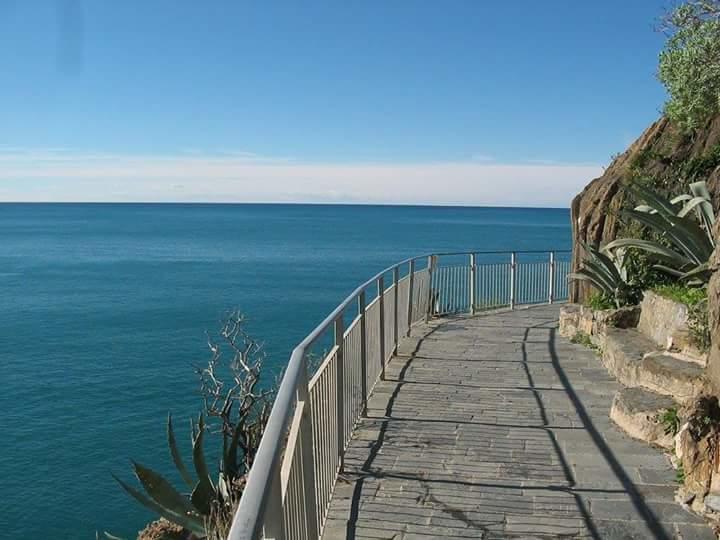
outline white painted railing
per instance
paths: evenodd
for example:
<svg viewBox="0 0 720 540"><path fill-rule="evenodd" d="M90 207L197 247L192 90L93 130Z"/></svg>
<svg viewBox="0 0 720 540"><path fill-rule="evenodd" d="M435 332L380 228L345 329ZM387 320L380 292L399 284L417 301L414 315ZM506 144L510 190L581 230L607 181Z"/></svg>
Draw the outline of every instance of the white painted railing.
<svg viewBox="0 0 720 540"><path fill-rule="evenodd" d="M384 378L385 366L395 353L400 339L410 334L411 326L430 317L547 302L567 300L568 251L532 252L445 253L408 259L381 272L360 286L348 297L293 350L229 534L230 540L283 539L317 540L320 536L336 480L343 466L343 457L356 423L365 412L368 397L377 381ZM310 373L310 359L319 356L321 360L314 373Z"/></svg>

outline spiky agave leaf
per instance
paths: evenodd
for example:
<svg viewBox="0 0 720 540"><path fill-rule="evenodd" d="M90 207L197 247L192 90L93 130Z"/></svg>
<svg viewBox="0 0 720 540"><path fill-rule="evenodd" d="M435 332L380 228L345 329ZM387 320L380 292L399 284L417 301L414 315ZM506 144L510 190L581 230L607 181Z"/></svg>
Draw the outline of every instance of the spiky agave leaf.
<svg viewBox="0 0 720 540"><path fill-rule="evenodd" d="M191 494L191 500L192 504L200 514L206 516L210 514L212 503L216 498L216 494L206 482L197 482L197 483Z"/></svg>
<svg viewBox="0 0 720 540"><path fill-rule="evenodd" d="M591 256L599 263L601 267L612 281L613 285L617 285L619 282L623 282L622 276L619 267L620 263L612 258L612 253L602 249L591 251Z"/></svg>
<svg viewBox="0 0 720 540"><path fill-rule="evenodd" d="M677 278L700 280L708 278L708 273L701 268L709 259L715 247L712 231L715 218L708 190L705 182L697 182L690 185L690 194L683 194L668 201L647 187L636 185L627 187L635 196L646 204L638 206L635 210L626 210L620 213L625 217L633 219L648 227L669 241L672 247L668 248L657 242L637 239L622 239L610 243L608 247L635 247L648 253L656 260L654 267ZM693 212L697 219L690 217Z"/></svg>
<svg viewBox="0 0 720 540"><path fill-rule="evenodd" d="M637 211L654 214L655 213L657 213L656 210L651 207L647 205L639 205L634 208Z"/></svg>
<svg viewBox="0 0 720 540"><path fill-rule="evenodd" d="M693 263L693 261L685 256L657 242L632 238L621 238L613 241L607 244L606 248L610 250L632 248L637 248L657 256L678 266L685 266Z"/></svg>
<svg viewBox="0 0 720 540"><path fill-rule="evenodd" d="M106 531L103 531L103 537L107 540L126 540L122 538L111 534ZM100 538L99 534L96 531L96 540L99 540Z"/></svg>
<svg viewBox="0 0 720 540"><path fill-rule="evenodd" d="M617 307L625 304L629 293L629 287L627 283L627 273L624 266L624 248L615 250L609 249L607 246L601 249L582 243L586 256L579 270L568 275L568 279L583 280L592 283L603 295L613 298Z"/></svg>
<svg viewBox="0 0 720 540"><path fill-rule="evenodd" d="M708 249L709 245L706 237L696 224L694 232L686 222L690 220L674 217L670 217L629 210L620 213L625 217L635 220L649 227L659 234L665 236L680 252L694 263L699 264L708 258L712 249Z"/></svg>
<svg viewBox="0 0 720 540"><path fill-rule="evenodd" d="M230 497L231 492L227 477L224 473L220 472L218 479L218 491L223 500L227 501Z"/></svg>
<svg viewBox="0 0 720 540"><path fill-rule="evenodd" d="M599 249L585 244L583 245L590 258L585 260L583 264L597 273L603 280L609 290L614 290L621 287L625 284L623 264L623 260L618 257L618 253L608 249L606 247ZM619 254L624 254L624 250L620 250Z"/></svg>
<svg viewBox="0 0 720 540"><path fill-rule="evenodd" d="M629 184L626 189L632 193L635 197L656 212L663 215L667 216L669 215L674 216L677 210L673 203L664 198L650 188L640 184Z"/></svg>
<svg viewBox="0 0 720 540"><path fill-rule="evenodd" d="M712 244L714 245L713 227L716 220L712 204L712 200L706 183L702 181L690 184L690 189L695 199L702 200L696 206L697 210L696 211L698 218L703 224L706 232Z"/></svg>
<svg viewBox="0 0 720 540"><path fill-rule="evenodd" d="M181 494L160 474L134 461L133 463L135 474L148 495L159 504L164 507L175 513L182 514L189 514L195 511L189 499Z"/></svg>
<svg viewBox="0 0 720 540"><path fill-rule="evenodd" d="M661 264L654 264L653 267L654 268L672 276L681 279L685 274L684 272L673 267L668 266Z"/></svg>
<svg viewBox="0 0 720 540"><path fill-rule="evenodd" d="M197 428L197 434L193 441L193 462L198 479L198 483L202 484L201 492L206 493L210 492L214 493L215 490L205 458L203 446L203 440L205 429L204 420L202 414L199 417Z"/></svg>
<svg viewBox="0 0 720 540"><path fill-rule="evenodd" d="M223 472L231 477L234 477L238 475L237 457L240 438L243 437L242 430L236 424L234 432L226 451L224 453L222 467Z"/></svg>
<svg viewBox="0 0 720 540"><path fill-rule="evenodd" d="M567 278L571 280L576 280L589 281L604 294L613 294L607 288L604 283L596 279L595 275L582 269L576 272L567 274Z"/></svg>
<svg viewBox="0 0 720 540"><path fill-rule="evenodd" d="M603 290L608 292L613 291L616 287L616 282L612 277L607 274L607 270L600 264L593 261L585 260L583 263L583 267L579 272L584 272L592 276L596 282L601 283Z"/></svg>
<svg viewBox="0 0 720 540"><path fill-rule="evenodd" d="M710 274L709 263L705 263L681 275L681 279L686 280L698 280L699 283L705 283L710 279Z"/></svg>
<svg viewBox="0 0 720 540"><path fill-rule="evenodd" d="M621 249L634 248L647 252L654 264L652 266L657 269L675 276L679 276L688 270L694 267L695 263L680 253L657 242L631 238L617 239L607 245L614 249ZM667 268L675 270L671 272Z"/></svg>
<svg viewBox="0 0 720 540"><path fill-rule="evenodd" d="M194 515L178 514L162 506L152 499L121 480L113 474L113 477L127 493L148 509L170 521L192 532L202 538L204 538L206 534L203 520L199 517Z"/></svg>
<svg viewBox="0 0 720 540"><path fill-rule="evenodd" d="M186 467L183 461L177 445L172 424L172 419L170 414L168 414L167 427L167 433L168 445L174 463L183 480L190 489L193 489L195 482Z"/></svg>
<svg viewBox="0 0 720 540"><path fill-rule="evenodd" d="M582 242L581 244L586 254L585 260L583 262L583 268L587 269L596 274L598 279L603 282L606 287L612 288L615 281L615 278L611 269L607 268L607 260L605 257L601 257L598 249Z"/></svg>
<svg viewBox="0 0 720 540"><path fill-rule="evenodd" d="M678 246L684 245L685 247L694 244L699 252L708 254L714 246L714 241L712 235L712 226L715 221L710 195L705 182L695 182L689 186L691 194L684 194L668 201L647 187L636 185L629 186L628 190L647 204L637 208L643 208L651 207L665 224L643 223L656 229L659 233L674 236L670 229L677 228L683 233L674 239ZM691 210L696 210L698 221L685 218ZM685 203L678 211L675 206L681 202Z"/></svg>
<svg viewBox="0 0 720 540"><path fill-rule="evenodd" d="M670 202L674 205L683 202L689 201L692 197L691 195L687 194L681 194L671 199Z"/></svg>

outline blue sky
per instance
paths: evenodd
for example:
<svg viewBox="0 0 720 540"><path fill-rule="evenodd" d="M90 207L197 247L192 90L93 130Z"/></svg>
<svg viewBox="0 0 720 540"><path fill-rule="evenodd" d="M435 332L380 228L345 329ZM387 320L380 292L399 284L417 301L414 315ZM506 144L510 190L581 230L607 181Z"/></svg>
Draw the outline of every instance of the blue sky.
<svg viewBox="0 0 720 540"><path fill-rule="evenodd" d="M665 94L654 74L663 39L652 27L668 3L662 0L588 2L567 0L496 2L482 0L462 1L245 2L241 1L0 1L0 200L158 200L458 203L567 206L571 195L603 170L611 155L624 149L659 113Z"/></svg>

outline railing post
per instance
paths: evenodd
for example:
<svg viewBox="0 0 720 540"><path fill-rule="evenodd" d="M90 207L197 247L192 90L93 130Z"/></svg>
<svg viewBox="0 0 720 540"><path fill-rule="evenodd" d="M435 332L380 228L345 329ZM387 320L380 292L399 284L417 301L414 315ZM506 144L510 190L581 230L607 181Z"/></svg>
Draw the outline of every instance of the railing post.
<svg viewBox="0 0 720 540"><path fill-rule="evenodd" d="M344 328L343 313L341 312L334 321L334 338L336 350L336 372L337 374L336 385L337 407L338 451L340 471L343 470L344 463L343 456L344 458L345 435L344 431L345 427L344 416L344 356L343 344L344 338Z"/></svg>
<svg viewBox="0 0 720 540"><path fill-rule="evenodd" d="M385 366L386 362L385 351L385 320L384 297L384 277L380 276L377 281L379 317L379 340L380 362L380 379L385 381Z"/></svg>
<svg viewBox="0 0 720 540"><path fill-rule="evenodd" d="M413 301L414 285L415 262L413 258L409 263L408 288L407 316L407 323L406 336L409 336L412 324Z"/></svg>
<svg viewBox="0 0 720 540"><path fill-rule="evenodd" d="M263 532L263 538L266 540L285 540L285 527L282 496L281 475L281 468L279 464L272 473L271 483L264 515Z"/></svg>
<svg viewBox="0 0 720 540"><path fill-rule="evenodd" d="M367 410L367 359L366 322L366 295L363 289L358 296L358 308L360 319L360 355L361 385L362 407L361 415L365 417Z"/></svg>
<svg viewBox="0 0 720 540"><path fill-rule="evenodd" d="M303 366L301 370L298 385L297 398L298 402L297 406L303 406L300 424L300 447L302 464L303 492L305 500L305 514L307 537L314 539L319 537L318 514L315 486L316 482L314 462L313 435L312 414L311 415L306 362L303 360Z"/></svg>
<svg viewBox="0 0 720 540"><path fill-rule="evenodd" d="M430 319L432 312L432 276L434 269L435 258L434 255L430 255L427 260L428 280L427 306L425 314L425 322L428 323Z"/></svg>
<svg viewBox="0 0 720 540"><path fill-rule="evenodd" d="M476 262L476 254L472 253L470 256L470 282L469 286L470 300L470 313L474 315L476 312L477 299L476 282L476 273L477 269Z"/></svg>
<svg viewBox="0 0 720 540"><path fill-rule="evenodd" d="M393 307L394 305L393 314L393 354L397 354L398 345L399 341L398 316L399 283L399 269L396 265L393 270Z"/></svg>
<svg viewBox="0 0 720 540"><path fill-rule="evenodd" d="M555 291L555 255L552 250L549 254L549 281L548 288L549 292L548 297L548 303L553 305L554 301Z"/></svg>
<svg viewBox="0 0 720 540"><path fill-rule="evenodd" d="M516 296L516 253L512 251L511 255L510 268L510 308L511 310L515 308Z"/></svg>

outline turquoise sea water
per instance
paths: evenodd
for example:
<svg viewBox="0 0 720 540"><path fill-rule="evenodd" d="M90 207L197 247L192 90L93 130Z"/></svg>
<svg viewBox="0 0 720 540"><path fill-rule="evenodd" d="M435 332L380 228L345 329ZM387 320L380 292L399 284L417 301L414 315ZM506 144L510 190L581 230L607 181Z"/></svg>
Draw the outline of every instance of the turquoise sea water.
<svg viewBox="0 0 720 540"><path fill-rule="evenodd" d="M164 422L170 410L185 433L185 420L200 409L193 367L208 357L204 331L216 329L225 312L238 306L250 317L249 330L266 344L269 366L282 367L292 347L361 282L389 264L412 255L434 251L483 250L570 249L569 210L543 209L282 205L0 205L0 400L3 434L0 438L0 476L3 482L3 510L0 514L0 538L94 538L95 529L105 529L130 539L153 516L130 500L111 479L111 471L131 480L130 457L165 472L172 469L165 442Z"/></svg>

